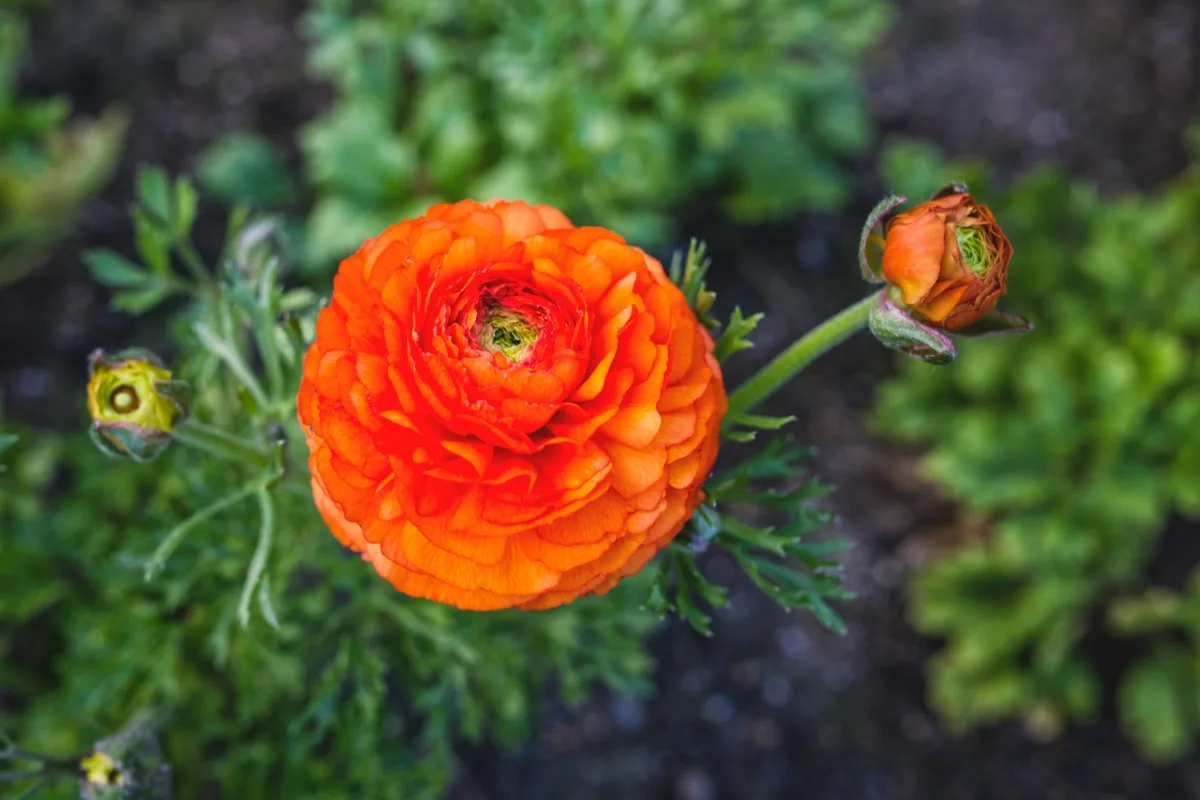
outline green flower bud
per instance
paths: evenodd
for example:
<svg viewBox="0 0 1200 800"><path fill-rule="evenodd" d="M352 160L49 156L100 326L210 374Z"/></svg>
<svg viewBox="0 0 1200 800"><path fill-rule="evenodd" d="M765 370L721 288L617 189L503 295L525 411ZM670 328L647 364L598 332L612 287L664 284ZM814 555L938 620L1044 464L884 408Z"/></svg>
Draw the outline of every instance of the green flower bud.
<svg viewBox="0 0 1200 800"><path fill-rule="evenodd" d="M89 359L90 376L87 391L87 405L92 420L91 437L98 447L109 455L143 461L153 460L170 445L172 429L187 415L187 384L172 380L172 374L153 353L138 348L110 355L101 350L94 351Z"/></svg>

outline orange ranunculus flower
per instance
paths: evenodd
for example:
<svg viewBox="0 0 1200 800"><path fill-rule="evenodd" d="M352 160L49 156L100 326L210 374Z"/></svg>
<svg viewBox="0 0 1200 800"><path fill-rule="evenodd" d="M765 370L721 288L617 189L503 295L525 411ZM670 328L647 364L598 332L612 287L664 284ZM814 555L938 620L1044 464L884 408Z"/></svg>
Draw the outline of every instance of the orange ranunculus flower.
<svg viewBox="0 0 1200 800"><path fill-rule="evenodd" d="M896 216L888 225L882 263L884 278L900 290L903 302L922 320L933 326L953 331L977 321L994 308L1004 291L1012 247L987 207L976 203L968 193L955 193L924 202Z"/></svg>
<svg viewBox="0 0 1200 800"><path fill-rule="evenodd" d="M548 608L609 588L638 570L681 529L703 497L701 487L715 460L726 399L712 340L657 261L604 228L576 228L556 209L519 203L466 201L432 207L424 216L392 226L340 264L331 304L318 318L316 340L306 355L297 409L308 438L314 500L341 543L360 552L400 591L467 609Z"/></svg>

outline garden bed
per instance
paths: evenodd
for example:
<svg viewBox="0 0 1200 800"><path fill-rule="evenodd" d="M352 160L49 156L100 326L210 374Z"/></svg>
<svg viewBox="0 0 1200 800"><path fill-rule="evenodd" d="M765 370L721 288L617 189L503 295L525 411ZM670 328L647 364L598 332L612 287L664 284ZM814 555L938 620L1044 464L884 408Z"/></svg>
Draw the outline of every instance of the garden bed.
<svg viewBox="0 0 1200 800"><path fill-rule="evenodd" d="M657 696L647 700L601 696L581 710L547 712L535 739L519 754L464 749L452 798L714 798L797 797L806 800L1048 798L1177 798L1200 795L1200 770L1187 766L1157 771L1141 761L1106 711L1101 721L1044 744L1013 725L954 739L926 708L922 669L934 647L906 626L902 587L906 570L931 554L986 532L920 481L916 453L872 438L861 425L875 384L890 371L890 356L864 335L827 359L772 404L797 416L796 437L818 445L818 472L841 488L831 499L843 521L831 532L856 544L845 558L850 585L860 596L842 607L850 633L837 638L803 614L785 615L751 588L736 583L731 608L718 615L712 640L675 621L655 637ZM303 80L303 43L294 35L296 4L276 0L210 3L66 0L38 23L29 89L67 94L83 114L119 101L134 112L129 144L115 184L84 211L76 238L41 272L0 294L0 384L10 418L63 430L79 423L86 353L95 346L153 341L163 318L139 324L106 311L104 291L90 280L77 255L86 246L130 247L126 211L137 164L155 163L186 172L201 149L221 133L252 126L290 148L289 132L318 109L322 100ZM1112 190L1154 186L1187 163L1181 135L1196 109L1200 14L1188 0L1121 1L1095 11L1087 0L999 4L968 0L908 0L889 42L877 52L871 82L874 111L885 131L937 141L952 154L985 154L1008 177L1041 160L1056 161ZM734 228L701 213L689 229L710 240L720 304L769 311L755 350L741 360L742 371L862 292L852 257L858 220L881 192L867 159L860 165L855 206L845 217L810 217L763 229ZM207 213L199 228L213 251L223 235L219 213ZM732 580L736 570L717 556L705 565L714 580ZM1189 551L1187 537L1167 536L1163 547Z"/></svg>

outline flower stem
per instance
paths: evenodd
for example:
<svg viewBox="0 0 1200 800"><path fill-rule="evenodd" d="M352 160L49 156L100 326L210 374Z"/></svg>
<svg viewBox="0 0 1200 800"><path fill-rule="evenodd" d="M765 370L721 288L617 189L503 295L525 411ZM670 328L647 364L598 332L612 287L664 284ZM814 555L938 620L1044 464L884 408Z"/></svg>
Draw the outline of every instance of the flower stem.
<svg viewBox="0 0 1200 800"><path fill-rule="evenodd" d="M259 490L259 485L251 485L217 500L197 512L171 530L162 541L146 562L144 576L147 582L154 580L161 571L174 551L192 529L229 507L245 499Z"/></svg>
<svg viewBox="0 0 1200 800"><path fill-rule="evenodd" d="M250 607L255 591L263 580L268 558L272 545L275 529L274 501L264 483L256 492L260 509L261 520L259 539L247 573L243 590L237 609L237 616L242 629L248 629L250 621Z"/></svg>
<svg viewBox="0 0 1200 800"><path fill-rule="evenodd" d="M867 325L869 311L880 293L876 292L830 318L804 335L743 383L729 397L727 420L750 411L774 393L817 358Z"/></svg>
<svg viewBox="0 0 1200 800"><path fill-rule="evenodd" d="M272 463L270 454L257 446L218 428L213 427L189 418L178 424L172 431L173 438L184 444L223 458L241 462L257 470L267 470Z"/></svg>
<svg viewBox="0 0 1200 800"><path fill-rule="evenodd" d="M206 323L198 323L193 328L206 348L226 365L243 386L261 410L265 410L271 407L270 400L252 371L235 348L227 340L220 338Z"/></svg>

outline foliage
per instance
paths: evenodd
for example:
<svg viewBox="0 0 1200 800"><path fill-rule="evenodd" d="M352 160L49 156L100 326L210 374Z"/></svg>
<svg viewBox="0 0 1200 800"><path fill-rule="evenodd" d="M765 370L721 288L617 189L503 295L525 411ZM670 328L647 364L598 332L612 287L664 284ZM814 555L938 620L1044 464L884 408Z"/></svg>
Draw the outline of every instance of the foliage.
<svg viewBox="0 0 1200 800"><path fill-rule="evenodd" d="M663 244L670 234L670 212L707 195L719 197L726 210L742 220L763 220L805 209L832 209L845 198L846 183L839 159L866 146L869 129L856 73L858 58L877 36L888 13L883 0L815 0L800 4L779 0L718 0L693 4L677 0L588 0L576 4L545 0L452 0L445 2L313 0L304 24L312 42L310 73L335 88L333 108L303 129L300 138L308 178L317 196L306 226L308 262L323 269L393 221L412 216L438 201L500 197L553 204L584 223L603 225L650 249ZM203 171L217 195L247 199L233 183L239 173L214 167ZM264 147L242 139L241 153ZM228 162L230 145L213 158Z"/></svg>
<svg viewBox="0 0 1200 800"><path fill-rule="evenodd" d="M1195 636L1193 614L1154 618L1164 589L1147 586L1146 570L1171 515L1200 518L1200 239L1194 222L1200 214L1200 166L1153 194L1102 198L1093 187L1050 170L1036 171L1000 194L977 185L987 176L968 164L948 171L930 149L908 143L889 150L889 173L909 180L894 187L917 196L951 178L971 178L972 190L992 206L1015 246L1008 305L1035 321L1035 331L1012 341L966 341L954 366L937 368L906 360L899 376L882 387L874 413L878 429L898 438L932 445L925 464L929 477L961 502L967 512L992 519L992 535L917 570L911 582L911 619L919 630L948 640L931 665L931 701L956 729L1019 715L1041 735L1054 735L1066 721L1091 719L1101 705L1101 679L1086 649L1105 613L1118 623L1107 631L1132 638L1137 660L1123 675L1117 697L1128 731L1148 758L1165 761L1183 755L1200 723L1195 697L1200 687L1200 645ZM1179 610L1196 600L1171 599L1166 605ZM1191 632L1185 641L1172 626Z"/></svg>
<svg viewBox="0 0 1200 800"><path fill-rule="evenodd" d="M842 585L839 563L829 557L848 546L841 540L808 541L808 536L828 524L833 516L812 502L827 495L829 488L806 472L800 464L809 453L785 439L775 439L763 449L705 485L710 502L701 506L680 538L670 544L660 559L648 605L660 614L674 610L700 633L711 635L711 617L700 604L717 609L727 604L727 590L707 580L696 563L696 556L715 546L726 552L758 588L784 609L801 608L811 611L824 626L838 633L845 633L845 625L827 601L853 597ZM782 525L758 527L742 521L733 514L717 508L754 506L783 516ZM777 484L785 481L785 487L763 488L763 484Z"/></svg>
<svg viewBox="0 0 1200 800"><path fill-rule="evenodd" d="M271 227L234 211L229 244L213 274L189 240L197 197L188 184L149 170L140 177L135 221L142 264L114 262L112 254L91 254L94 273L115 289L118 306L146 311L162 301L189 298L176 318L177 374L193 385L192 417L176 431L197 447L174 446L153 464L113 463L82 437L22 436L4 458L11 465L0 491L0 648L0 727L31 750L60 754L78 752L143 709L160 709L168 718L160 733L179 797L417 798L438 796L454 769L454 746L462 740L517 745L533 723L550 687L575 704L599 681L621 692L641 692L650 663L641 643L655 622L642 608L650 576L629 581L606 597L586 599L550 612L470 613L400 595L330 536L313 508L293 397L302 345L311 335L317 299L308 291L280 289Z"/></svg>
<svg viewBox="0 0 1200 800"><path fill-rule="evenodd" d="M26 275L49 258L72 229L77 208L109 180L123 144L127 121L122 113L112 110L95 120L69 124L70 106L64 98L30 99L20 96L18 81L21 62L26 49L28 33L21 3L9 3L0 9L0 288Z"/></svg>
<svg viewBox="0 0 1200 800"><path fill-rule="evenodd" d="M199 198L189 182L143 169L133 216L139 263L104 250L86 254L94 276L113 290L113 306L139 314L167 302L182 303L173 336L181 354L172 372L192 386L191 415L172 429L177 442L153 464L123 463L116 468L82 436L64 439L35 434L3 439L12 468L0 497L0 576L7 590L0 600L0 684L7 688L0 724L25 746L47 753L74 754L141 711L161 711L163 748L181 797L431 797L451 780L456 743L484 739L515 746L529 730L549 685L573 704L600 681L621 692L643 691L649 663L642 642L660 616L674 609L702 633L709 630L707 607L724 605L724 591L704 578L694 558L710 546L723 548L762 591L784 606L811 609L828 627L842 627L827 601L847 596L830 556L842 543L808 541L830 516L812 503L828 491L801 466L807 453L780 439L706 484L708 502L659 562L604 597L584 599L552 611L472 613L400 595L328 534L313 506L294 396L306 342L312 339L319 300L311 290L282 288L279 230L272 221L233 210L225 249L213 271L191 243ZM695 244L670 269L697 312L715 332L703 248ZM725 436L744 443L791 420L744 414L730 421ZM757 318L736 313L721 338L726 355L746 349ZM755 506L779 526L747 525L733 515Z"/></svg>
<svg viewBox="0 0 1200 800"><path fill-rule="evenodd" d="M794 444L789 438L775 438L756 452L741 454L741 462L712 477L705 483L706 502L696 511L685 530L660 555L648 606L661 616L674 610L699 633L711 636L711 617L706 608L723 608L728 602L726 590L705 578L696 558L714 546L728 554L754 585L784 609L802 608L812 612L821 624L838 633L845 633L845 625L827 601L853 597L843 586L840 565L830 556L848 547L843 540L810 541L810 536L832 521L833 515L815 503L831 490L803 466L811 451ZM710 266L703 243L692 241L685 256L677 253L668 270L671 280L679 286L700 321L716 336L714 355L722 362L753 345L749 339L763 315L744 316L736 307L724 327L710 314L716 296L704 284ZM777 432L796 418L732 413L723 421L721 437L731 443L753 443L760 431ZM760 527L743 521L736 513L754 509L780 523Z"/></svg>

